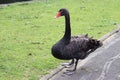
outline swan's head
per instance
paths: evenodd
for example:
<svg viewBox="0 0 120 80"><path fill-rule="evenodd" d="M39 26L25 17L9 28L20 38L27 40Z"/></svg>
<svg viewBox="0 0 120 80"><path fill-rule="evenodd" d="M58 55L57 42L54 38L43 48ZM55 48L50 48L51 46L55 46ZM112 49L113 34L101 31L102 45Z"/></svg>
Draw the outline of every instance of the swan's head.
<svg viewBox="0 0 120 80"><path fill-rule="evenodd" d="M61 16L69 15L69 13L67 9L63 8L59 10L55 17L55 18L59 18Z"/></svg>

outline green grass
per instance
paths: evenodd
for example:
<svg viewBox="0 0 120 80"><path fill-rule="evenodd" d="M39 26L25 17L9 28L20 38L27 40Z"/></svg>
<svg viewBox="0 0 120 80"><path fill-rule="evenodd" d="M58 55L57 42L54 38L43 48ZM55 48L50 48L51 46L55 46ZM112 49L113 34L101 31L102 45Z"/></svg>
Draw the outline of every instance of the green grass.
<svg viewBox="0 0 120 80"><path fill-rule="evenodd" d="M80 34L84 34L88 33L90 36L94 36L95 38L99 38L116 28L116 24L120 23L120 17L119 13L120 9L119 4L120 6L120 0L68 0L48 0L47 4L44 0L43 0L39 0L41 1L37 1L30 3L24 3L20 4L18 3L12 4L6 7L0 7L0 80L39 80L43 75L48 74L50 70L55 68L59 65L60 65L61 60L55 59L51 54L51 46L62 37L64 33L64 18L62 17L56 20L54 17L59 9L62 8L67 8L70 12L71 19L72 33L74 35Z"/></svg>

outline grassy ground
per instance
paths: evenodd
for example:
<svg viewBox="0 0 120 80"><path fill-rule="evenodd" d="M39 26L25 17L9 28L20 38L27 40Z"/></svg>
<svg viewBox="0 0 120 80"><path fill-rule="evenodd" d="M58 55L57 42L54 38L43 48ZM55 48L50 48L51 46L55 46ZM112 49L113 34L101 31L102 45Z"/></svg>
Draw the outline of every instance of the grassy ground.
<svg viewBox="0 0 120 80"><path fill-rule="evenodd" d="M99 38L109 32L113 30L116 26L116 24L120 22L120 17L119 13L120 9L119 4L120 6L120 0L49 0L46 4L46 0L41 0L36 2L28 3L24 3L20 4L16 3L9 6L3 8L1 5L0 10L0 80L39 80L39 78L43 75L47 74L50 70L55 68L59 65L61 61L57 59L54 58L51 54L51 46L63 36L64 28L64 18L62 18L62 17L57 20L53 18L57 12L60 8L65 8L69 9L71 17L72 34L74 35L79 34L84 34L88 33L90 36L94 36L95 38Z"/></svg>

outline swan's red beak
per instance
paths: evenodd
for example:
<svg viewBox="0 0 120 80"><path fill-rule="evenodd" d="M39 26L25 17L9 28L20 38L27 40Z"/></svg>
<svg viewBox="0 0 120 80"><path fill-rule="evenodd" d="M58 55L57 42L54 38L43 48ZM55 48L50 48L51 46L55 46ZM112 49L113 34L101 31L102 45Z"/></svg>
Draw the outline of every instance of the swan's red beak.
<svg viewBox="0 0 120 80"><path fill-rule="evenodd" d="M55 17L55 18L59 18L61 16L61 12L58 12Z"/></svg>

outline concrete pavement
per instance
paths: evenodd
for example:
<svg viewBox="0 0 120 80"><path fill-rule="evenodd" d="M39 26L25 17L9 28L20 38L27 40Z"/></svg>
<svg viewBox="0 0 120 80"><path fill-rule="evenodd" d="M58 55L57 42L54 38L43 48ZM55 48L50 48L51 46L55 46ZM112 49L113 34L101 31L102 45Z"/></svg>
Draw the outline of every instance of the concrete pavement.
<svg viewBox="0 0 120 80"><path fill-rule="evenodd" d="M98 49L94 52L90 54L87 58L81 61L79 61L79 63L77 67L77 71L72 75L69 76L62 73L67 70L66 69L66 68L61 69L61 71L55 74L48 79L46 78L40 80L120 80L120 32L118 32L114 34L110 37L106 39L108 40L105 40L103 47L102 47Z"/></svg>

